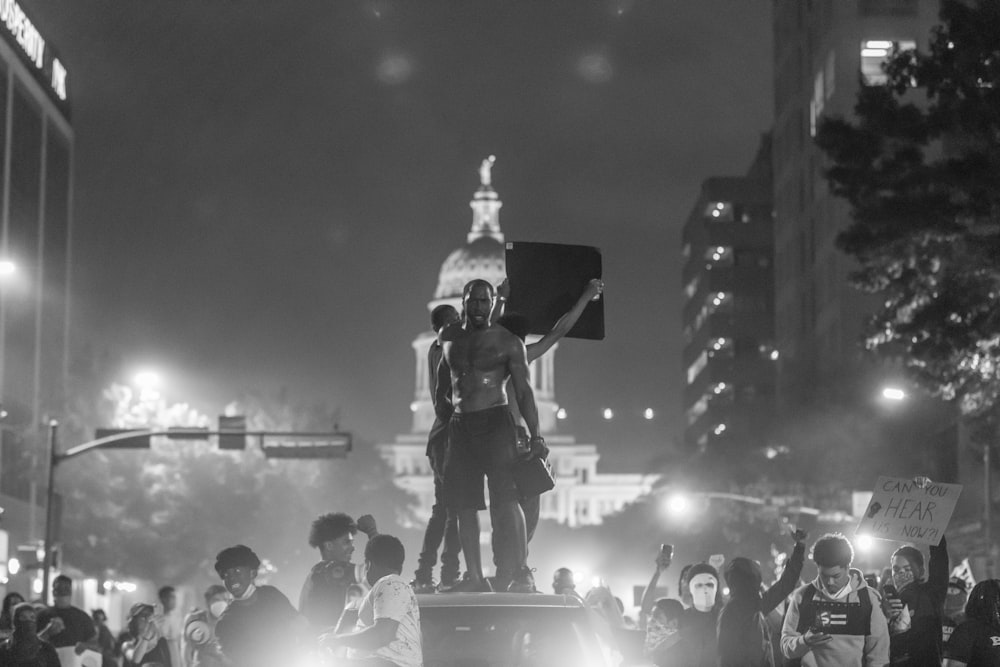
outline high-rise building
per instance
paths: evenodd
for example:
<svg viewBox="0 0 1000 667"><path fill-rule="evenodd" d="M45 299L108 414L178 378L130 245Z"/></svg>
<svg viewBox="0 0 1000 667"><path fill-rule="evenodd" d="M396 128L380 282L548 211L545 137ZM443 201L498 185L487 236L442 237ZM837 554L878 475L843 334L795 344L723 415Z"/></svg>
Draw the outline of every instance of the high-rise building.
<svg viewBox="0 0 1000 667"><path fill-rule="evenodd" d="M0 491L4 512L4 527L13 543L40 536L37 526L43 515L29 507L34 469L47 456L45 415L63 415L67 372L74 135L70 117L67 70L50 43L29 1L0 0L0 241L0 398L4 416L0 424Z"/></svg>
<svg viewBox="0 0 1000 667"><path fill-rule="evenodd" d="M685 390L684 405L686 420L684 440L687 447L703 450L728 444L743 448L761 448L774 408L776 352L774 340L772 225L770 143L766 135L751 168L744 177L715 177L705 180L683 230L683 288L685 295L683 318Z"/></svg>
<svg viewBox="0 0 1000 667"><path fill-rule="evenodd" d="M555 520L570 526L597 524L607 515L615 512L650 491L658 476L638 474L607 474L596 471L600 457L597 445L577 443L573 435L558 433L555 367L558 344L530 365L530 377L538 409L540 429L551 451L549 458L557 484L554 490L541 496L540 518ZM506 277L503 234L499 222L499 213L502 203L492 185L489 168L485 162L481 174L481 183L470 204L473 211L472 227L466 238L466 243L449 254L441 267L433 298L428 304L428 313L439 305L450 304L460 311L463 288L471 279L480 278L496 286ZM410 405L413 416L411 433L397 435L395 442L378 445L378 450L394 472L396 484L416 497L414 512L422 521L428 519L434 501L433 478L426 455L427 436L434 419L428 376L427 351L434 338L433 331L425 330L417 335L412 344L416 365L414 401ZM539 336L529 335L527 342L538 340Z"/></svg>
<svg viewBox="0 0 1000 667"><path fill-rule="evenodd" d="M901 47L926 46L931 27L938 22L939 0L775 0L773 7L775 121L773 131L776 346L780 355L778 393L780 404L793 408L796 402L837 399L837 391L851 391L839 380L856 374L863 323L874 302L848 285L851 260L835 247L835 238L850 220L847 203L831 194L823 175L824 157L813 141L819 119L829 115L851 117L859 87L885 81L881 66L895 44Z"/></svg>

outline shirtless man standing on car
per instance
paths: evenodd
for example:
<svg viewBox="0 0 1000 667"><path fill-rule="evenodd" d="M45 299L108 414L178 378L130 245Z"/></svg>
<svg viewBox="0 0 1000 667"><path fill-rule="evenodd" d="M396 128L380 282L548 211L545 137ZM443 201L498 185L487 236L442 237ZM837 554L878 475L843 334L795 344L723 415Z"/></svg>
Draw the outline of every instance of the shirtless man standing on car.
<svg viewBox="0 0 1000 667"><path fill-rule="evenodd" d="M538 414L531 386L524 342L503 327L491 324L490 318L495 298L493 286L485 280L472 280L463 289L464 320L445 329L441 335L443 358L436 394L436 407L446 409L450 385L452 412L448 428L448 451L444 468L444 491L447 504L457 511L460 536L469 578L451 590L480 591L492 590L482 573L478 511L486 509L483 487L483 475L487 478L491 504L506 536L514 542L509 547L514 557L514 574L508 590L514 592L535 592L534 581L526 562L527 553L524 515L519 505L512 469L516 456L516 432L505 389L505 380L509 377L513 394L530 436L530 450L544 459L548 452L543 438L539 435Z"/></svg>

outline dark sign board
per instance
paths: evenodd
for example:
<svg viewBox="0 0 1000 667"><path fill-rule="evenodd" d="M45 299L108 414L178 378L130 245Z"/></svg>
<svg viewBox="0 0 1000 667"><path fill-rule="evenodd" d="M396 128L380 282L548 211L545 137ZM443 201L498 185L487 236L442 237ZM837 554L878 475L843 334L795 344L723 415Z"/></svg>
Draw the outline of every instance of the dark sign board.
<svg viewBox="0 0 1000 667"><path fill-rule="evenodd" d="M576 302L591 279L602 278L602 256L597 248L589 246L527 242L507 242L505 246L506 271L511 290L506 312L521 314L527 318L530 333L544 335ZM604 295L599 299L589 304L567 336L601 341L604 337Z"/></svg>
<svg viewBox="0 0 1000 667"><path fill-rule="evenodd" d="M65 66L52 46L48 43L31 18L27 14L18 0L0 0L0 36L12 49L53 102L68 120L70 116L70 108L67 91L68 87L68 74Z"/></svg>

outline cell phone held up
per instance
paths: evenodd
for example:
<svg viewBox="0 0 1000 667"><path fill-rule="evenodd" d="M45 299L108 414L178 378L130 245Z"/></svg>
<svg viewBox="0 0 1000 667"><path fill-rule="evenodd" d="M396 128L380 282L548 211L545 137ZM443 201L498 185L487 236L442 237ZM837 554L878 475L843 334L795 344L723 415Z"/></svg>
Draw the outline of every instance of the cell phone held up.
<svg viewBox="0 0 1000 667"><path fill-rule="evenodd" d="M660 546L659 555L661 559L669 560L672 559L673 553L673 545L668 543L662 543Z"/></svg>

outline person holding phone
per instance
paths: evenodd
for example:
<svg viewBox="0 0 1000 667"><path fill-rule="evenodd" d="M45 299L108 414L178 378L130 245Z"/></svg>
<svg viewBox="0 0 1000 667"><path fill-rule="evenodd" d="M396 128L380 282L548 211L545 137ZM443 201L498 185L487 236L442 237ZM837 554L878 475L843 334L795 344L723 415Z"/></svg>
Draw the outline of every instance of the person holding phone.
<svg viewBox="0 0 1000 667"><path fill-rule="evenodd" d="M886 596L887 603L896 605L894 609L886 612L896 614L890 626L890 658L893 665L903 667L939 667L942 657L942 628L944 621L944 605L948 590L949 564L946 539L942 536L940 543L929 548L930 557L926 569L923 554L918 548L909 545L898 548L891 556L892 583L898 592L898 600ZM908 623L897 623L895 619L908 619Z"/></svg>
<svg viewBox="0 0 1000 667"><path fill-rule="evenodd" d="M802 667L881 667L889 663L889 636L887 622L881 608L878 594L867 586L861 571L851 568L854 552L850 541L840 533L823 535L813 546L813 559L818 569L818 575L815 580L797 589L792 595L781 633L782 654L789 660L801 660Z"/></svg>

